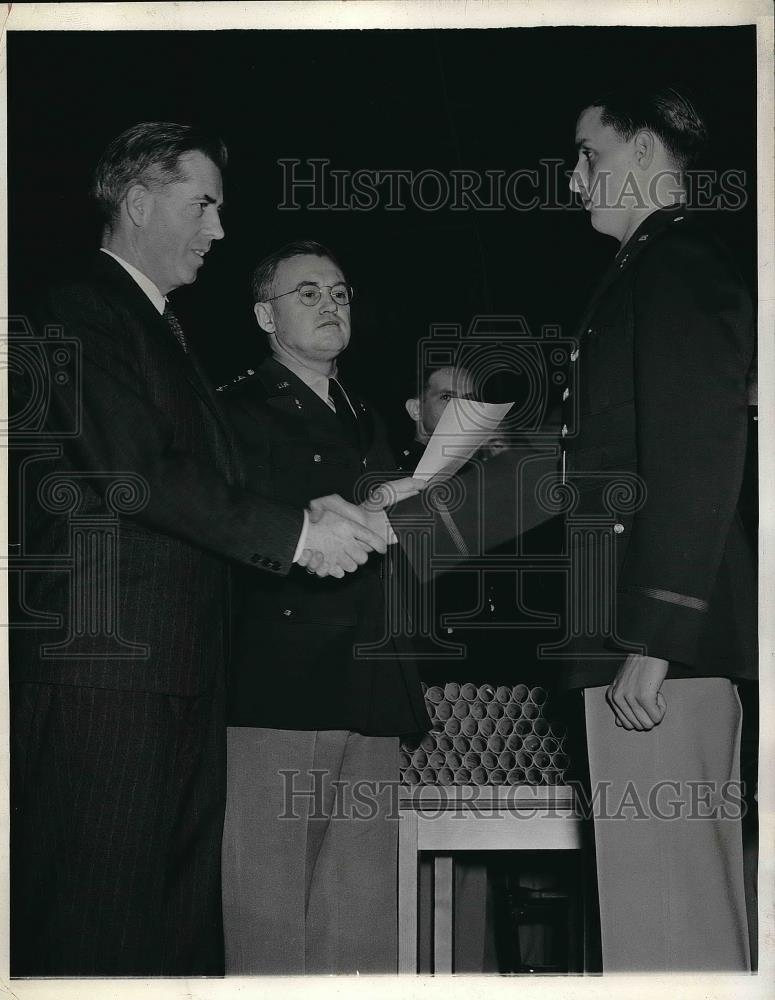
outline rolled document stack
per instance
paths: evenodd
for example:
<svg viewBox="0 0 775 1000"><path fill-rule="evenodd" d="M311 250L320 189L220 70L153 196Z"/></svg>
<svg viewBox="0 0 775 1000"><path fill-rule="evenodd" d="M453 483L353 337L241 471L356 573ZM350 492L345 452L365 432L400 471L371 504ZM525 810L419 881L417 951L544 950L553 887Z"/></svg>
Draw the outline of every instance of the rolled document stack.
<svg viewBox="0 0 775 1000"><path fill-rule="evenodd" d="M434 728L420 740L402 744L400 755L401 782L405 784L476 785L562 784L570 764L567 753L565 729L552 719L547 691L544 687L521 684L512 686L448 682L444 685L423 686L426 705Z"/></svg>

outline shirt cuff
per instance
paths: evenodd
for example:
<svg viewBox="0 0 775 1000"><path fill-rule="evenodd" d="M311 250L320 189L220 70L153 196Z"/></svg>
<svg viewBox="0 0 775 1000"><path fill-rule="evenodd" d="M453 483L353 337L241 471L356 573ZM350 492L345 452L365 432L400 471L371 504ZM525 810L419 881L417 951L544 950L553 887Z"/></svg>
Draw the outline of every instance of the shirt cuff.
<svg viewBox="0 0 775 1000"><path fill-rule="evenodd" d="M292 563L297 563L305 547L309 524L309 515L306 509L303 512L304 519L300 536L293 556Z"/></svg>

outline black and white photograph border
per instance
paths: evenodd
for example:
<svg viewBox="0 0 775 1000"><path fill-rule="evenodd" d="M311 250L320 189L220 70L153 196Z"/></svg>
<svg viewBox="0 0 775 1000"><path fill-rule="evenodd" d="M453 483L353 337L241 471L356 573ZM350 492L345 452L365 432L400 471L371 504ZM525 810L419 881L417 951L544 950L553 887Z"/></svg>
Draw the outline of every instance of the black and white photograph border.
<svg viewBox="0 0 775 1000"><path fill-rule="evenodd" d="M61 256L67 253L67 232L75 233L76 251L85 250L92 221L77 217L86 200L85 173L109 138L128 124L153 116L147 100L140 103L133 119L131 95L122 91L122 84L99 77L92 81L93 88L105 87L120 98L122 111L128 118L108 135L90 138L78 125L79 109L74 104L70 117L53 136L48 170L20 181L19 172L28 170L47 148L45 138L33 139L34 127L18 128L19 107L31 116L35 114L35 103L47 87L77 90L81 78L85 79L84 68L57 58L55 52L61 32L63 51L68 43L64 33L99 32L109 50L109 33L128 33L124 45L137 47L138 53L147 42L144 33L193 32L209 42L198 51L209 51L209 60L200 67L203 76L218 76L220 47L250 37L259 65L268 32L401 31L411 33L455 30L461 39L456 55L465 54L465 33L511 28L516 30L551 29L580 32L600 27L628 29L646 35L662 29L715 29L750 26L755 33L755 48L751 45L751 63L739 68L756 83L755 115L736 123L738 129L755 128L755 135L740 135L752 152L746 166L756 174L755 190L745 192L755 199L756 213L729 223L725 233L758 300L758 424L763 427L758 456L759 649L759 703L760 707L758 793L759 837L758 888L759 951L758 972L750 976L726 974L624 974L543 976L471 976L331 977L275 978L79 980L11 979L9 968L9 854L7 846L0 852L0 880L3 904L0 910L0 983L8 995L23 998L143 997L218 998L224 996L342 996L357 995L423 997L483 997L512 996L516 989L528 997L583 997L624 996L638 1000L668 990L677 998L769 997L775 976L775 682L772 669L775 650L775 484L775 452L772 429L775 418L775 265L772 249L775 244L775 211L774 60L773 9L768 0L730 0L725 4L691 0L590 0L490 0L395 0L317 0L313 2L283 2L225 3L115 3L7 4L0 15L0 166L0 317L11 317L14 300L24 300L32 288L26 272L35 268L47 278L55 276ZM201 288L181 308L187 331L191 327L196 341L198 330L217 318L230 333L218 343L198 343L205 366L215 383L224 385L243 376L251 356L241 347L251 316L249 301L243 294L246 255L250 255L252 234L262 223L262 199L266 198L266 251L280 242L280 235L291 228L288 217L302 214L305 231L314 237L319 230L327 244L329 232L342 240L345 261L350 262L366 293L359 321L365 331L366 344L355 345L353 369L368 370L368 355L379 335L385 331L387 320L380 321L373 308L379 284L414 278L422 285L422 277L404 273L398 265L387 271L391 251L400 249L402 233L383 220L391 214L362 211L350 191L349 200L335 204L342 191L335 183L314 191L314 198L324 189L326 205L299 213L293 199L305 200L310 192L292 186L294 170L311 172L344 166L352 177L359 167L394 171L423 169L430 184L407 187L417 203L430 190L433 194L435 174L452 177L461 164L447 148L435 163L430 137L414 162L391 161L356 163L346 158L338 162L335 142L328 149L322 140L323 131L315 124L316 144L313 155L305 151L303 136L294 147L285 131L284 159L268 154L258 178L247 176L244 169L239 184L256 186L251 195L235 192L234 215L226 214L235 232L232 255L210 262ZM398 365L412 360L411 346L435 328L467 327L476 311L484 305L491 316L508 313L512 302L498 292L498 282L505 279L509 268L491 268L491 279L479 258L485 253L475 242L483 237L473 233L470 241L475 245L466 261L475 275L474 287L449 289L449 304L445 312L443 296L429 296L427 311L419 307L411 330L403 330L402 352L385 371L386 385L395 377ZM550 303L556 311L548 316L543 302L551 295L551 278L538 278L539 262L534 260L528 275L534 286L526 298L526 321L534 329L555 323L557 329L569 328L582 299L588 273L599 272L610 253L593 246L590 239L589 260L579 263L578 273L567 277L568 305ZM14 89L14 77L7 66L16 33L25 33L25 51L29 57L36 41L30 33L41 32L41 57L34 70L38 82L34 97ZM1 807L4 824L3 844L8 845L9 729L8 691L4 684L0 695L3 747L0 775L5 793ZM508 204L509 216L500 211L491 212L486 225L493 227L492 217L502 217L498 225L509 226L509 219L522 210L528 240L539 240L537 256L551 268L552 242L558 231L533 233L525 206ZM374 221L380 226L378 238L385 241L378 267L384 268L380 279L368 274L369 261L358 259L360 242ZM274 100L288 100L287 114L302 113L298 105L289 103L299 96L292 82L285 96L279 93L281 80L267 80ZM251 126L251 115L259 129L264 95L251 95L252 107L243 108L247 128ZM326 107L322 90L303 111L317 117L343 113ZM565 193L547 182L550 209L565 207ZM218 288L225 289L230 302L215 306L206 304L206 296ZM35 183L50 184L52 161L61 165L62 176L52 187L36 191ZM723 178L714 190L733 195L741 189L734 175L726 188ZM4 427L8 426L8 395L4 378L0 387ZM8 559L1 579L3 607L8 609ZM568 94L570 106L585 92L587 81L578 80L578 91ZM213 107L201 110L207 124L219 125ZM433 216L433 206L413 204L415 215ZM727 149L722 164L734 173L737 163ZM2 448L2 464L6 487L8 482L8 448ZM57 230L49 247L41 242L50 224ZM523 98L531 102L542 101L538 86ZM527 169L536 165L516 155L515 167ZM30 142L28 150L13 147L16 135ZM518 136L519 116L503 125ZM403 72L400 55L386 77ZM441 264L432 271L434 283L445 278ZM3 628L3 658L8 664L7 628ZM243 271L236 274L230 272L231 260L243 263ZM226 181L226 213L230 213L231 185ZM413 265L422 263L422 258L413 247L410 256ZM463 223L451 239L465 242ZM376 401L387 406L388 400L380 397L380 386L375 386ZM550 150L550 154L568 158L567 150ZM103 58L98 71L109 72L109 63ZM520 185L519 191L532 195L529 183ZM185 97L176 95L177 108L185 107ZM12 541L4 518L5 543ZM589 228L582 212L578 228ZM29 213L29 231L24 234L25 213ZM33 218L37 198L42 202L37 217ZM75 146L69 148L63 141L69 134ZM496 76L500 84L506 74L502 67ZM643 69L642 57L635 62L637 72ZM590 69L594 83L603 76ZM361 84L355 76L352 82L354 92ZM527 116L530 122L540 119L540 114ZM400 320L400 312L393 312L390 319ZM94 99L83 90L84 102ZM572 44L571 36L566 34L565 46ZM756 233L756 248L752 244L753 227ZM71 203L62 200L69 190ZM676 71L680 70L680 57L675 60ZM357 120L344 126L358 128ZM710 80L712 73L704 73L701 78ZM718 87L723 86L720 66ZM552 170L550 157L544 169ZM510 189L516 200L517 186ZM568 110L571 130L573 112ZM49 116L45 125L54 127ZM477 192L485 198L485 187ZM483 163L471 164L481 170ZM237 118L232 108L232 123Z"/></svg>

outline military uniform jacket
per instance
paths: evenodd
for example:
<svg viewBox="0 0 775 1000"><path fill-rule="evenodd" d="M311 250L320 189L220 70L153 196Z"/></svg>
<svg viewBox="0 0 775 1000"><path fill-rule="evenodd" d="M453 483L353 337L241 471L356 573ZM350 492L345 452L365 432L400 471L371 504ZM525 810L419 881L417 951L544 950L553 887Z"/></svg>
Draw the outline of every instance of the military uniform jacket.
<svg viewBox="0 0 775 1000"><path fill-rule="evenodd" d="M565 652L576 656L565 672L565 682L573 687L609 683L628 649L670 661L669 677L709 676L754 677L756 670L756 596L754 559L737 508L742 483L747 431L746 377L754 355L755 337L751 301L725 250L704 232L683 206L656 211L645 220L618 254L595 292L581 326L570 363L578 366L578 394L566 394L563 426L564 478L569 495L568 527L581 529L570 536L575 567L570 576L569 603L588 610L578 613ZM596 561L594 590L585 574L585 531Z"/></svg>
<svg viewBox="0 0 775 1000"><path fill-rule="evenodd" d="M243 574L239 577L233 655L229 679L229 723L234 725L295 729L349 729L369 735L395 735L423 731L430 727L416 670L407 646L388 634L385 592L391 561L371 554L366 565L341 579L317 577L296 566L285 579ZM242 453L248 487L288 504L305 506L311 499L335 493L357 503L356 485L364 474L376 482L395 475L395 465L378 418L363 401L349 394L357 415L358 443L348 439L336 413L286 367L270 358L221 390ZM354 653L355 646L372 648Z"/></svg>

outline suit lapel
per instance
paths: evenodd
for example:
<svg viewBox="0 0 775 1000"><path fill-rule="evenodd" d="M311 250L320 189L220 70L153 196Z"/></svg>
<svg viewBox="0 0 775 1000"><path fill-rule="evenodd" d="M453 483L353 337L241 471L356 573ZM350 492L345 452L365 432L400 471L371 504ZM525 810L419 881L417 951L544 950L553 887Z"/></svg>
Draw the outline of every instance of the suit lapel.
<svg viewBox="0 0 775 1000"><path fill-rule="evenodd" d="M196 393L208 407L230 445L234 443L230 431L221 412L207 378L195 355L185 353L175 339L166 321L145 293L123 267L109 255L98 252L96 266L100 275L108 280L118 295L126 301L132 312L136 314L162 350L187 379Z"/></svg>
<svg viewBox="0 0 775 1000"><path fill-rule="evenodd" d="M318 395L297 376L274 358L268 357L256 368L256 375L259 379L268 405L274 410L287 416L295 416L315 424L316 432L330 438L332 444L342 447L342 427L336 414ZM367 405L344 384L344 389L351 403L357 419L359 458L363 460L373 445L375 434L373 417Z"/></svg>
<svg viewBox="0 0 775 1000"><path fill-rule="evenodd" d="M607 290L617 279L622 271L616 258L609 265L592 293L577 329L577 338L580 342L588 330L589 323L599 302Z"/></svg>
<svg viewBox="0 0 775 1000"><path fill-rule="evenodd" d="M308 386L297 375L271 357L264 360L256 371L266 395L267 405L285 415L294 415L316 425L316 432L320 432L339 448L342 444L342 428L336 413ZM362 455L364 443L369 439L368 428L371 421L366 419L366 411L361 401L353 397L345 386L346 391L355 411Z"/></svg>

